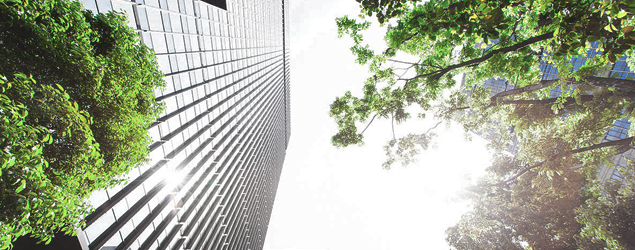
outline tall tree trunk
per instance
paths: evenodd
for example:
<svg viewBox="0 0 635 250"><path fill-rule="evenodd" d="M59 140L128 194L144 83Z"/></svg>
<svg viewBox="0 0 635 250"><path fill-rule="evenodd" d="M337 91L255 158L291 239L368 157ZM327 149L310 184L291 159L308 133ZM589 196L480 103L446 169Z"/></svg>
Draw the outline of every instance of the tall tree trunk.
<svg viewBox="0 0 635 250"><path fill-rule="evenodd" d="M574 79L565 79L564 81L569 84L584 85L584 84L592 86L601 88L602 87L612 88L626 92L631 92L635 93L635 81L631 80L620 79L601 77L590 76L581 81L577 81ZM562 79L555 79L553 80L542 80L535 84L500 92L491 97L491 101L495 101L499 98L539 90L551 86Z"/></svg>
<svg viewBox="0 0 635 250"><path fill-rule="evenodd" d="M490 105L485 108L489 108L504 105L541 105L555 103L559 98L547 98L549 99L535 100L531 99L517 100L508 100L498 101L498 102L494 100L490 102ZM592 101L595 95L580 95L579 99L581 102L585 102ZM563 106L571 105L577 103L576 99L573 97L568 97L563 104ZM450 109L449 113L450 112L468 109L471 107L465 105L465 107L461 107Z"/></svg>

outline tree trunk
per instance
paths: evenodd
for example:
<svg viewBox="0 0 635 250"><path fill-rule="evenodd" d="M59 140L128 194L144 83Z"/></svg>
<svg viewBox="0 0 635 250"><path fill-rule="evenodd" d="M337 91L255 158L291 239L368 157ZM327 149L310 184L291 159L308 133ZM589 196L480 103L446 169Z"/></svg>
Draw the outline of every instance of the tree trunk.
<svg viewBox="0 0 635 250"><path fill-rule="evenodd" d="M574 79L565 79L564 81L569 84L583 85L584 84L592 86L601 88L603 87L612 88L626 92L631 92L635 93L635 81L631 80L620 79L601 77L590 76L581 81L577 81ZM497 100L497 99L502 97L520 94L525 92L529 92L539 90L551 86L557 82L561 79L555 79L553 80L542 80L535 84L500 92L491 97L492 102Z"/></svg>
<svg viewBox="0 0 635 250"><path fill-rule="evenodd" d="M541 166L548 161L558 159L556 158L569 156L575 154L607 147L616 146L618 147L618 152L624 152L629 149L634 137L629 137L620 140L603 142L591 146L585 147L563 152L558 153L551 156L546 160L527 167L517 174L511 177L504 181L501 182L497 185L507 184L515 180L527 172L533 169Z"/></svg>
<svg viewBox="0 0 635 250"><path fill-rule="evenodd" d="M457 64L451 65L447 67L437 71L415 77L416 78L426 76L432 76L433 79L437 80L450 71L456 69L468 66L477 65L489 59L493 56L500 53L506 53L518 50L534 43L553 38L553 32L548 33L533 37L530 38L514 45L494 50L483 56L479 58L474 59Z"/></svg>
<svg viewBox="0 0 635 250"><path fill-rule="evenodd" d="M513 105L511 104L520 105L538 105L555 103L558 98L547 98L549 99L535 100L531 99L517 100L505 100L497 102L494 99L487 108L503 105ZM595 95L580 95L579 99L581 102L585 102L592 101ZM566 106L574 104L578 101L573 97L568 97L563 104L563 106ZM450 112L468 109L471 107L466 106L464 107L460 107L451 109Z"/></svg>
<svg viewBox="0 0 635 250"><path fill-rule="evenodd" d="M602 87L613 88L617 90L620 90L628 92L635 92L635 81L622 79L610 78L590 76L585 78L586 81L567 81L574 84L586 84L597 87Z"/></svg>

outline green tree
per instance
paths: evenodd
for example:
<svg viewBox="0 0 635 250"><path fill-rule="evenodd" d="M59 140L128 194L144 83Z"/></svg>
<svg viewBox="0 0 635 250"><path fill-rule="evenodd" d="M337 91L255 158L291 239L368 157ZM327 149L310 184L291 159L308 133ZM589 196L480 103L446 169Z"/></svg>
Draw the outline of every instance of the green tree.
<svg viewBox="0 0 635 250"><path fill-rule="evenodd" d="M114 13L94 15L75 1L57 0L37 0L33 1L13 0L1 0L0 5L0 114L2 120L0 127L0 236L0 249L10 248L12 243L17 237L28 234L43 241L50 241L53 233L60 231L70 234L83 225L82 221L90 209L85 200L93 191L109 187L124 181L123 174L145 162L151 140L147 134L147 128L161 112L162 106L155 101L154 90L165 85L152 51L140 43L137 34L128 26L124 14Z"/></svg>
<svg viewBox="0 0 635 250"><path fill-rule="evenodd" d="M344 17L337 19L340 36L349 35L353 38L354 44L351 49L360 64L367 64L372 74L364 84L362 97L356 97L349 92L333 101L330 114L341 129L332 139L333 145L342 147L363 142L363 133L358 132L358 125L378 118L391 119L400 124L412 117L406 108L416 105L425 111L431 109L431 102L438 99L443 91L456 85L453 77L460 73L469 74L468 88L492 77L511 79L511 84L519 88L539 84L537 80L540 74L538 65L541 60L553 63L564 73L570 66L570 58L584 54L593 49L590 43L597 42L602 51L591 64L597 68L609 62L615 62L622 53L631 53L635 40L633 29L635 4L630 1L482 1L470 0L458 1L439 0L413 5L401 4L396 25L389 26L385 37L388 47L384 52L376 53L363 43L362 32L371 24ZM593 75L571 76L550 83L544 87L583 82L596 86L605 86L615 83L609 78L587 79ZM419 62L407 62L394 59L398 50L418 58ZM394 66L395 62L407 71L412 70L413 77L406 77ZM372 13L380 11L370 5L361 5ZM628 82L624 84L615 84L614 88L632 86Z"/></svg>
<svg viewBox="0 0 635 250"><path fill-rule="evenodd" d="M376 54L363 43L363 31L371 24L346 17L336 19L341 36L350 35L353 39L352 51L358 63L369 65L371 75L363 85L362 96L356 97L349 91L332 103L331 114L341 130L331 139L334 145L340 147L363 143L363 133L376 120L385 119L397 124L408 121L418 108L418 118L432 117L440 122L432 128L397 138L393 129L392 138L385 147L387 159L383 166L389 169L396 161L406 165L413 162L418 151L427 149L435 135L434 130L441 122L457 123L463 127L468 137L472 131L489 138L496 158L474 196L474 210L447 231L448 241L456 249L522 249L524 245L536 249L556 248L561 249L629 249L630 230L626 224L617 222L618 218L630 219L629 193L624 191L620 195L595 180L598 168L614 156L622 154L633 146L633 137L609 141L602 141L607 130L612 127L615 120L633 117L635 106L635 82L631 79L616 79L605 74L611 65L624 54L631 56L629 62L631 67L635 37L634 26L635 4L631 1L541 1L448 1L438 0L419 4L414 1L402 3L394 21L389 21L386 37L388 48ZM484 80L505 78L511 89L494 94L482 86ZM540 62L549 63L559 71L555 80L541 80ZM574 69L570 59L592 52L600 52ZM453 77L465 73L465 86L457 88ZM383 11L381 6L369 6L371 13ZM551 91L558 89L561 94L557 97L551 97ZM508 147L513 139L516 148L510 151ZM358 126L365 127L359 133Z"/></svg>
<svg viewBox="0 0 635 250"><path fill-rule="evenodd" d="M499 183L510 165L515 165L511 156L497 155L493 164L488 170L488 176L471 189L470 196L474 204L473 210L462 216L461 220L446 231L448 243L456 249L525 249L522 245L535 249L632 249L634 232L632 224L635 211L633 204L634 191L633 186L633 164L620 169L622 180L610 180L605 183L586 177L584 172L579 169L554 175L550 175L535 171L519 178L513 183Z"/></svg>

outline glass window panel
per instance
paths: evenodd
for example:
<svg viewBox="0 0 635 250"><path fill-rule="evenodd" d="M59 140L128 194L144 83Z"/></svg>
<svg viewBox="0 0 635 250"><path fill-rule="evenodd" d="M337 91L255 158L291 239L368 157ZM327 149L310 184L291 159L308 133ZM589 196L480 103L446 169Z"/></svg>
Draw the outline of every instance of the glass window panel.
<svg viewBox="0 0 635 250"><path fill-rule="evenodd" d="M170 20L170 16L169 12L166 11L162 11L161 13L163 28L164 31L168 32L172 32L171 22Z"/></svg>
<svg viewBox="0 0 635 250"><path fill-rule="evenodd" d="M140 28L141 29L145 31L150 30L150 26L149 26L147 13L146 8L142 6L138 6L137 9L138 16L139 20L139 24Z"/></svg>
<svg viewBox="0 0 635 250"><path fill-rule="evenodd" d="M160 8L168 10L166 9L170 9L169 8L167 1L168 0L159 0Z"/></svg>
<svg viewBox="0 0 635 250"><path fill-rule="evenodd" d="M185 52L185 45L183 35L179 34L175 34L173 37L174 45L175 48L174 48L176 52Z"/></svg>
<svg viewBox="0 0 635 250"><path fill-rule="evenodd" d="M159 5L159 1L157 0L144 0L146 5L155 7L159 8L160 7Z"/></svg>
<svg viewBox="0 0 635 250"><path fill-rule="evenodd" d="M88 200L92 207L96 208L108 200L109 198L107 194L106 190L96 190L98 191L93 192Z"/></svg>
<svg viewBox="0 0 635 250"><path fill-rule="evenodd" d="M160 33L150 33L150 35L152 38L152 46L155 52L155 53L159 53L161 54L169 52L166 46L166 39L164 34Z"/></svg>
<svg viewBox="0 0 635 250"><path fill-rule="evenodd" d="M128 209L128 205L127 205L125 200L122 200L116 204L115 205L112 209L113 212L116 218L119 219Z"/></svg>
<svg viewBox="0 0 635 250"><path fill-rule="evenodd" d="M116 222L114 215L112 213L108 212L99 218L96 222L92 224L84 230L89 241L91 242L93 241L104 231L112 224Z"/></svg>
<svg viewBox="0 0 635 250"><path fill-rule="evenodd" d="M165 74L171 73L172 72L170 68L170 63L167 55L157 55L157 61L159 65L159 69Z"/></svg>
<svg viewBox="0 0 635 250"><path fill-rule="evenodd" d="M146 8L147 16L148 17L149 29L155 31L162 31L163 29L161 14L159 10L154 8Z"/></svg>
<svg viewBox="0 0 635 250"><path fill-rule="evenodd" d="M97 6L100 13L105 13L111 11L112 9L111 1L107 0L97 0Z"/></svg>
<svg viewBox="0 0 635 250"><path fill-rule="evenodd" d="M177 54L176 57L178 59L178 63L177 63L179 70L179 71L183 71L188 69L187 66L187 60L185 55L183 54Z"/></svg>
<svg viewBox="0 0 635 250"><path fill-rule="evenodd" d="M119 245L122 241L122 240L121 236L119 232L118 232L110 238L104 245L104 248L113 247L115 247Z"/></svg>
<svg viewBox="0 0 635 250"><path fill-rule="evenodd" d="M179 11L178 7L178 3L177 0L167 0L168 5L168 9L172 11L178 12Z"/></svg>
<svg viewBox="0 0 635 250"><path fill-rule="evenodd" d="M170 54L169 57L170 65L173 73L174 72L178 72L179 70L178 62L177 60L177 56L174 54Z"/></svg>
<svg viewBox="0 0 635 250"><path fill-rule="evenodd" d="M189 35L185 35L182 37L186 40L184 40L185 50L187 52L192 52L192 42L189 40L191 40Z"/></svg>
<svg viewBox="0 0 635 250"><path fill-rule="evenodd" d="M176 33L182 33L182 27L180 15L179 15L175 13L170 13L170 19L171 23L172 31Z"/></svg>

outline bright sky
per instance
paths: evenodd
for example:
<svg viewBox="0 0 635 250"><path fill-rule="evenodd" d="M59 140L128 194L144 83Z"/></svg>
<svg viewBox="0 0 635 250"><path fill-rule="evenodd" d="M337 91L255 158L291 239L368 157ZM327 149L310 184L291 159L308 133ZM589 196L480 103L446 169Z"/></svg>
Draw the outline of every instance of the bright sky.
<svg viewBox="0 0 635 250"><path fill-rule="evenodd" d="M382 147L391 138L390 121L378 121L366 131L366 146L341 149L331 147L330 138L336 131L336 125L328 115L329 103L347 90L360 91L363 82L368 75L366 68L355 63L349 48L353 43L348 39L337 39L337 31L334 19L344 15L357 16L359 10L357 2L352 0L324 0L320 1L291 1L290 17L291 21L291 82L292 133L265 244L266 250L317 250L448 249L444 233L447 227L452 226L468 208L467 203L456 198L457 191L466 185L466 175L474 179L488 165L489 157L484 141L477 137L471 142L465 142L461 129L441 127L437 138L438 148L422 154L418 164L403 168L396 164L391 171L382 169L381 164L385 159ZM377 51L385 49L382 28L376 26L366 33L366 38ZM425 131L435 123L428 121L396 127L398 137L417 130Z"/></svg>

